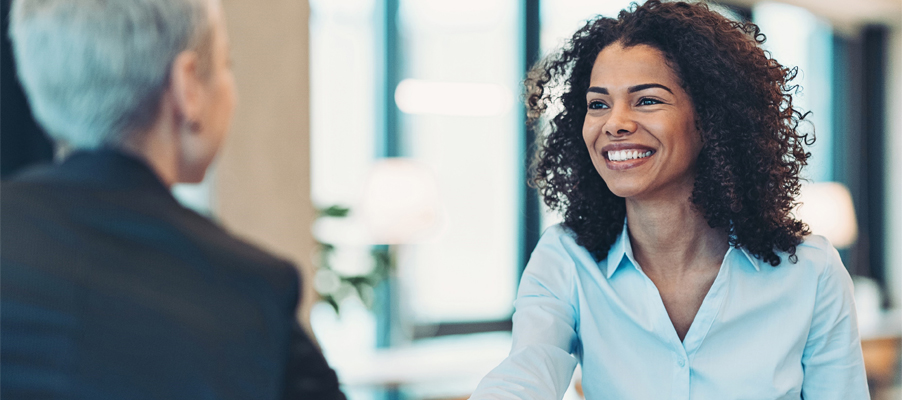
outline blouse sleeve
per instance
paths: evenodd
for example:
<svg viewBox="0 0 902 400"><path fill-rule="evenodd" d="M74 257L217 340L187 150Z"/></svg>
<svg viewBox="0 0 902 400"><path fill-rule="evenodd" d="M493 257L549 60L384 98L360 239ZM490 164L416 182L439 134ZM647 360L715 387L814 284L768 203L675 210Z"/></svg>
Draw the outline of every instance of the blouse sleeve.
<svg viewBox="0 0 902 400"><path fill-rule="evenodd" d="M802 399L827 399L846 400L869 399L869 395L859 335L853 292L852 281L837 252L831 246L829 251L831 255L828 267L824 270L819 279L814 312L810 329L802 358L803 374Z"/></svg>
<svg viewBox="0 0 902 400"><path fill-rule="evenodd" d="M509 356L480 382L471 399L561 399L569 386L577 361L574 355L577 344L577 319L574 263L562 246L560 240L560 228L554 228L543 236L533 253L521 279L513 317L513 344Z"/></svg>

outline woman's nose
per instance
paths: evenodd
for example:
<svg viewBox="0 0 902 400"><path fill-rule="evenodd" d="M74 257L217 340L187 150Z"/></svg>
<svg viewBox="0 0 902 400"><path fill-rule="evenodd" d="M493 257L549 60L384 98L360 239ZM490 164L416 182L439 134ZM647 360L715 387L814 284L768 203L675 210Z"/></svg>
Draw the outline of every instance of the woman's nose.
<svg viewBox="0 0 902 400"><path fill-rule="evenodd" d="M605 134L612 136L622 136L631 134L635 132L637 128L637 125L633 118L631 110L628 106L619 105L612 108L608 119L603 127Z"/></svg>

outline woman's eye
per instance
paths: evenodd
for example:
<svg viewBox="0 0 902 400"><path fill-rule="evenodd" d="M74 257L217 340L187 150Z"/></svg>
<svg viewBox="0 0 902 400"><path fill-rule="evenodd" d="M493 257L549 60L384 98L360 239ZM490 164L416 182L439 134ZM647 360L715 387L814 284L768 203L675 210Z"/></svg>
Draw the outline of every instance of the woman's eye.
<svg viewBox="0 0 902 400"><path fill-rule="evenodd" d="M592 110L599 109L604 109L608 108L607 104L604 103L600 101L591 101L588 106L589 109L594 109Z"/></svg>
<svg viewBox="0 0 902 400"><path fill-rule="evenodd" d="M640 105L644 106L649 105L662 104L662 102L658 100L650 98L642 98L641 100L640 98L638 105Z"/></svg>

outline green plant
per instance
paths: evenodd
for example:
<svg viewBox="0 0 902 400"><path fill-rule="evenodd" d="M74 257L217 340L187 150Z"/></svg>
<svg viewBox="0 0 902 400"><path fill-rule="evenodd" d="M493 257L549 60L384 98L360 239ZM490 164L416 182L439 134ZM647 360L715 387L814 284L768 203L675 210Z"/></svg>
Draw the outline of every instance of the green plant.
<svg viewBox="0 0 902 400"><path fill-rule="evenodd" d="M389 247L382 245L372 246L370 253L373 263L372 268L365 274L348 275L336 270L332 266L331 260L336 250L335 245L318 241L317 273L315 278L314 285L321 299L331 305L336 313L340 313L340 303L349 296L357 296L368 308L372 309L375 302L375 288L388 277L392 269L392 259ZM342 206L334 205L327 208L318 210L318 218L346 218L350 209Z"/></svg>

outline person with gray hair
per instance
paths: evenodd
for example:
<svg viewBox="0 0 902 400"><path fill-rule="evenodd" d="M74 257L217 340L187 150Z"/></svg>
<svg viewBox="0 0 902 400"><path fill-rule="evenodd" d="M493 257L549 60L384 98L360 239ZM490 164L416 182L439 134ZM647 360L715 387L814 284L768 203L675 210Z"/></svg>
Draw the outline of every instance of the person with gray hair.
<svg viewBox="0 0 902 400"><path fill-rule="evenodd" d="M19 76L37 121L69 155L56 164L29 168L0 185L0 320L0 368L0 398L257 399L344 399L334 372L298 323L299 276L294 266L230 235L211 221L181 206L169 192L173 183L201 181L227 134L236 100L224 14L219 0L14 0L9 27Z"/></svg>

